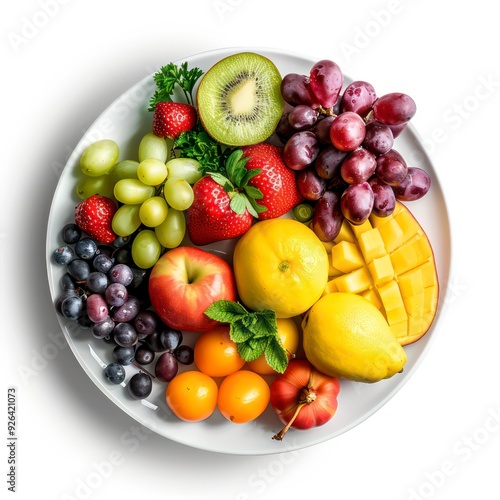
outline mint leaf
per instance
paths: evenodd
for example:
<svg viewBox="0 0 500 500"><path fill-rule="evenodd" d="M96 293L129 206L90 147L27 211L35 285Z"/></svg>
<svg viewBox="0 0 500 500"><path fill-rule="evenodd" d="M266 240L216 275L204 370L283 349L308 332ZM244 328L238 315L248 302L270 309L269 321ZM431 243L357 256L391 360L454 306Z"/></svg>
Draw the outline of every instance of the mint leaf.
<svg viewBox="0 0 500 500"><path fill-rule="evenodd" d="M251 338L244 342L238 343L237 348L239 354L241 358L248 362L253 361L262 355L267 347L269 340L266 338L257 339Z"/></svg>
<svg viewBox="0 0 500 500"><path fill-rule="evenodd" d="M288 357L287 353L282 344L279 337L271 337L267 346L264 352L265 357L266 361L273 369L279 373L283 373L286 369L288 365Z"/></svg>
<svg viewBox="0 0 500 500"><path fill-rule="evenodd" d="M247 310L242 305L237 302L222 300L218 300L209 306L205 312L206 315L210 318L221 323L232 323L239 320L248 314Z"/></svg>
<svg viewBox="0 0 500 500"><path fill-rule="evenodd" d="M283 373L288 365L288 358L287 353L282 344L278 334L277 320L275 311L267 309L259 311L248 311L244 306L237 302L220 300L213 303L205 312L207 316L221 323L230 324L230 338L236 343L238 352L241 358L248 362L256 359L264 353L267 362L277 373Z"/></svg>

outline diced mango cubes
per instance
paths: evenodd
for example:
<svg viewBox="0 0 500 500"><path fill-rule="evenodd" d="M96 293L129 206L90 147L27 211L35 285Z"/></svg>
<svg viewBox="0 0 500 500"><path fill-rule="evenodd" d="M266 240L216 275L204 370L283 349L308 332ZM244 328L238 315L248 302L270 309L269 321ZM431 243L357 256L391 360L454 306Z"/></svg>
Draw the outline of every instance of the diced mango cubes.
<svg viewBox="0 0 500 500"><path fill-rule="evenodd" d="M433 321L437 308L439 285L431 245L425 233L415 218L402 203L398 202L394 211L389 217L378 217L372 214L366 222L360 225L354 225L344 220L341 231L328 250L331 255L330 270L330 279L323 293L348 292L360 294L372 303L383 312L394 335L402 345L414 342L426 333Z"/></svg>

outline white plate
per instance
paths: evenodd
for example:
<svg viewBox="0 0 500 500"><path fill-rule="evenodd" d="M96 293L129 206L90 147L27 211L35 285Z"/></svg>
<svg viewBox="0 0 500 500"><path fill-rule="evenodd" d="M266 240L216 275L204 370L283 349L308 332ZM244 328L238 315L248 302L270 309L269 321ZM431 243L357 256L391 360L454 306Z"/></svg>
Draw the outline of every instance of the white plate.
<svg viewBox="0 0 500 500"><path fill-rule="evenodd" d="M414 128L410 126L397 138L395 147L412 165L424 168L431 175L432 187L424 199L407 205L426 232L433 246L440 284L441 296L437 315L433 325L426 335L417 342L406 347L408 358L404 373L375 384L362 384L342 381L337 414L324 426L304 431L290 431L281 443L270 438L283 426L270 408L256 421L241 426L227 421L217 412L202 423L184 423L171 414L164 400L164 384L155 383L152 394L143 402L132 400L123 386L113 386L104 379L101 363L111 363L111 347L102 341L94 340L90 333L58 316L63 333L76 358L96 386L114 403L138 422L158 434L172 440L195 448L217 452L246 455L270 454L300 449L334 438L359 424L375 412L400 390L414 372L429 348L435 336L442 310L450 272L451 245L449 221L444 197L435 171ZM120 159L135 159L139 140L151 128L151 113L147 112L148 101L154 90L153 76L148 76L124 93L102 113L80 141L63 171L54 195L47 227L47 261L49 284L53 300L60 294L60 279L64 271L51 263L51 254L61 243L59 233L64 224L72 220L74 208L79 201L74 193L79 171L79 157L87 145L96 140L106 138L114 139L121 147ZM292 72L307 74L316 60L276 50L244 48L239 47L202 53L185 59L190 68L196 66L205 71L222 58L233 53L252 50L268 57L275 63L283 75ZM127 366L127 378L136 370Z"/></svg>

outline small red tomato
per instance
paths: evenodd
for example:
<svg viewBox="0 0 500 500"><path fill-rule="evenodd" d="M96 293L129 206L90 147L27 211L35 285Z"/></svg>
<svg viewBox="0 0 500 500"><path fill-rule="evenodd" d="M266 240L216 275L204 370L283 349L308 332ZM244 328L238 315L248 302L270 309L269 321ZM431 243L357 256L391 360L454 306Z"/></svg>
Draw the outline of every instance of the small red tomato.
<svg viewBox="0 0 500 500"><path fill-rule="evenodd" d="M271 385L270 403L285 426L273 439L282 440L289 428L303 430L323 425L331 419L337 410L337 398L340 388L340 384L337 378L325 375L313 367L310 362L304 359L291 359L284 373L278 376Z"/></svg>

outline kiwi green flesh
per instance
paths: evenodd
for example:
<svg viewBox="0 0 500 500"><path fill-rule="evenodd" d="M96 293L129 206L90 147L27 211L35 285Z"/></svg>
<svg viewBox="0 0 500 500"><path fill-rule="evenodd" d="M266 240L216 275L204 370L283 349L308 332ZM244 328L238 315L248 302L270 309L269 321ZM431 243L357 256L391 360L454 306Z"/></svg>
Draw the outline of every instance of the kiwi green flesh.
<svg viewBox="0 0 500 500"><path fill-rule="evenodd" d="M254 144L264 141L272 135L283 113L284 103L280 90L282 78L279 71L272 61L262 55L250 52L243 52L226 57L210 68L201 79L197 92L197 105L199 117L205 129L216 140L229 146L241 146Z"/></svg>

